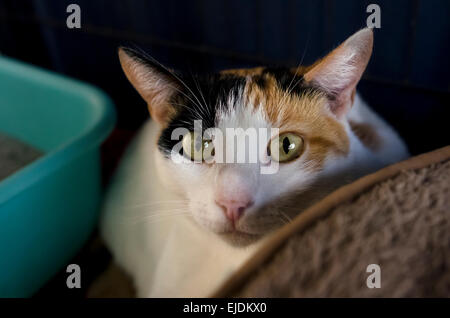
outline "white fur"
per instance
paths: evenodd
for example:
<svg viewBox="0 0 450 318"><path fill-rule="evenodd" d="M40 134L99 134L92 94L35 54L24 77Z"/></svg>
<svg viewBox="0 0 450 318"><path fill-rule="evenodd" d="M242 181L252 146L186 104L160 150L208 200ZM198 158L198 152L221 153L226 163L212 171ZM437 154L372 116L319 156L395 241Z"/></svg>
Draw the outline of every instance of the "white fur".
<svg viewBox="0 0 450 318"><path fill-rule="evenodd" d="M375 127L382 140L383 147L376 153L365 147L353 133L345 119L343 123L350 140L350 154L346 157L328 157L323 171L314 173L310 171L301 157L291 164L282 166L276 175L259 175L257 165L252 166L227 164L210 166L189 163L177 165L161 156L155 145L159 130L157 124L149 121L144 126L127 151L108 191L104 205L101 223L102 234L115 259L132 277L140 297L204 297L209 295L237 268L251 256L261 242L244 247L237 247L229 244L220 236L212 232L222 233L229 230L229 224L221 210L214 202L215 190L224 173L244 173L246 182L251 184L254 194L255 205L245 215L240 230L250 233L262 234L282 224L277 205L283 195L294 189L299 192L305 191L305 197L296 204L297 213L322 197L338 186L389 164L406 158L408 154L404 144L392 128L378 116L356 95L353 107L348 115L349 119L361 123L368 123ZM263 113L249 113L251 107L241 108L238 101L233 101L236 105L236 112L220 114L220 128L231 127L270 127ZM306 194L312 183L318 190ZM265 204L273 204L264 210Z"/></svg>

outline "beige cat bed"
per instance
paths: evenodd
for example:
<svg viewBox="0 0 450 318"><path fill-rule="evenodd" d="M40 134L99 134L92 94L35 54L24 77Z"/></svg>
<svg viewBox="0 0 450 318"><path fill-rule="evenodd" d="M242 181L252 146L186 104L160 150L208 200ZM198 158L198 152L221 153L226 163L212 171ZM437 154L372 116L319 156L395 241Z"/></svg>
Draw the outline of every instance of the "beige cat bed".
<svg viewBox="0 0 450 318"><path fill-rule="evenodd" d="M385 168L337 190L296 217L292 222L273 234L261 247L256 254L212 295L217 297L395 297L450 296L450 146L449 146ZM107 271L95 281L87 296L92 297L132 297L133 293L129 279L112 264ZM366 281L368 275L366 269L369 264L379 264L381 288L367 288Z"/></svg>
<svg viewBox="0 0 450 318"><path fill-rule="evenodd" d="M421 297L450 297L450 146L388 167L339 189L298 216L293 222L276 233L258 252L255 256L228 280L213 296L220 297ZM380 265L380 288L368 288L366 282L369 275L365 270L370 263Z"/></svg>

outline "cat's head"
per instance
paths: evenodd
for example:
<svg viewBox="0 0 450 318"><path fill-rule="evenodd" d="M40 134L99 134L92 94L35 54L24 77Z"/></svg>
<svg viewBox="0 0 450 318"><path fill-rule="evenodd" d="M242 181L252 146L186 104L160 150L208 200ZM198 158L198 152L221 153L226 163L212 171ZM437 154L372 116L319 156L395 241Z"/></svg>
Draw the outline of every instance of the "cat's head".
<svg viewBox="0 0 450 318"><path fill-rule="evenodd" d="M372 50L373 37L371 29L363 29L355 34L325 57L309 67L287 68L271 68L261 67L250 69L229 70L214 74L197 76L178 74L169 70L144 54L125 48L119 49L119 57L126 76L147 103L152 119L160 124L161 131L158 143L157 160L161 177L166 184L189 200L189 211L199 224L236 242L258 237L285 223L318 196L313 186L326 173L336 168L340 160L349 154L348 124L345 117L352 105L356 86L369 60ZM232 154L234 160L221 160L238 149L244 150L244 160L237 161L237 154ZM201 136L212 128L223 133L220 144L216 135ZM276 167L272 172L262 174L262 167ZM227 135L226 128L234 128L234 136ZM201 127L197 132L194 121L201 121ZM253 147L256 132L258 147ZM249 157L256 154L256 162Z"/></svg>

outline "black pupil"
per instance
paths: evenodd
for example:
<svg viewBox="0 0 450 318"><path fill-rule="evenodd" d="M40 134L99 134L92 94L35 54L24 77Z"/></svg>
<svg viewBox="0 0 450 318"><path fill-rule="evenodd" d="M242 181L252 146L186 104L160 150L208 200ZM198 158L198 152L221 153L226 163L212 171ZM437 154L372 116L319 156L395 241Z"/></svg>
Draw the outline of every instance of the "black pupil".
<svg viewBox="0 0 450 318"><path fill-rule="evenodd" d="M194 141L194 150L198 152L202 150L203 142L200 138L196 138L198 139Z"/></svg>
<svg viewBox="0 0 450 318"><path fill-rule="evenodd" d="M290 142L288 137L285 137L283 140L283 149L286 155L290 150L290 148L289 148L291 144L291 142Z"/></svg>

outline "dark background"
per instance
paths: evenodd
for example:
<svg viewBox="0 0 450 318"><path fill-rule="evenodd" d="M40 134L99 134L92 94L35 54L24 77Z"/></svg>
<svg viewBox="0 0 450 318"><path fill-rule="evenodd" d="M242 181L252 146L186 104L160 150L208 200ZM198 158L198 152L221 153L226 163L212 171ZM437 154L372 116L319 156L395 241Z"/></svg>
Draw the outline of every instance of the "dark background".
<svg viewBox="0 0 450 318"><path fill-rule="evenodd" d="M140 125L148 116L145 104L127 81L120 68L117 56L117 46L126 45L142 48L167 66L189 72L215 71L226 68L249 67L263 64L295 66L303 59L303 65L314 62L365 25L368 14L366 8L368 4L375 3L381 6L381 29L375 30L375 43L373 56L358 89L374 109L396 128L405 139L413 155L449 145L450 107L450 0L246 0L69 0L0 0L0 53L94 84L103 89L114 99L118 113L118 126L102 148L105 177L105 183L111 174L123 149ZM83 290L68 290L65 286L66 272L59 273L37 296L83 296L96 276L104 270L110 259L108 253L95 235L71 263L75 263L89 270L83 274ZM71 2L81 6L81 29L68 29L66 25L66 8Z"/></svg>
<svg viewBox="0 0 450 318"><path fill-rule="evenodd" d="M381 6L381 29L376 30L374 53L359 90L372 106L404 136L412 153L417 154L448 144L450 69L450 0L359 0L194 0L190 1L162 0L134 0L130 1L108 0L0 0L0 51L4 54L89 82L105 90L115 101L118 112L118 126L113 138L121 139L119 132L133 132L148 117L145 105L127 82L120 69L116 52L118 45L127 45L140 47L168 66L189 72L218 70L233 67L245 67L267 64L297 65L304 55L304 64L309 64L326 53L359 29L365 26L367 4L375 3ZM66 6L75 2L81 6L81 29L67 29L66 24Z"/></svg>

